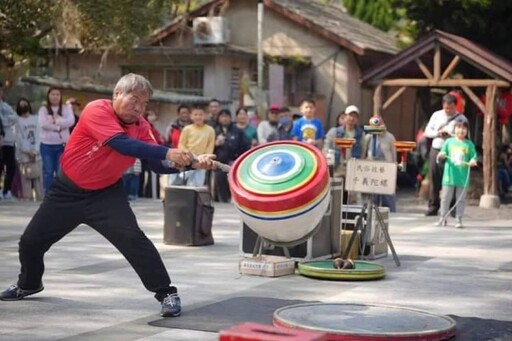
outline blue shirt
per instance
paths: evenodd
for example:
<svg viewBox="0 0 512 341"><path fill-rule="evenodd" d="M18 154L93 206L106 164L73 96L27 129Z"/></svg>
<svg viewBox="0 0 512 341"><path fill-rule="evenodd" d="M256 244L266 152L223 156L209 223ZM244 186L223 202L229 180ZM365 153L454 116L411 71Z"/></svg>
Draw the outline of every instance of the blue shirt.
<svg viewBox="0 0 512 341"><path fill-rule="evenodd" d="M292 131L292 136L297 137L299 141L305 142L309 139L319 140L324 138L324 131L323 126L320 120L316 118L309 120L303 117L298 120L294 122L294 125Z"/></svg>

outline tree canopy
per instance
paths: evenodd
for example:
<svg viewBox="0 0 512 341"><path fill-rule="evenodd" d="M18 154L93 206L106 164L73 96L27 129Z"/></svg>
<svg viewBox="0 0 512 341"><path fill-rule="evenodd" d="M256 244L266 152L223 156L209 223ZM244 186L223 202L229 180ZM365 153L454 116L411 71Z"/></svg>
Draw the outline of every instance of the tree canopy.
<svg viewBox="0 0 512 341"><path fill-rule="evenodd" d="M512 25L512 1L494 0L426 0L422 1L412 0L339 0L350 14L382 30L395 32L400 37L405 37L405 41L412 43L417 39L432 30L437 29L450 33L465 37L478 43L494 52L508 59L512 59L512 41L509 37L509 30Z"/></svg>
<svg viewBox="0 0 512 341"><path fill-rule="evenodd" d="M386 32L395 27L396 23L399 18L396 12L392 7L389 0L343 0L343 4L350 14Z"/></svg>
<svg viewBox="0 0 512 341"><path fill-rule="evenodd" d="M85 51L117 51L128 52L135 43L147 36L155 29L184 11L188 11L202 2L191 0L184 1L176 0L4 0L0 0L0 60L11 67L17 63L33 59L44 54L44 47L59 47L66 43L76 43L79 48Z"/></svg>
<svg viewBox="0 0 512 341"><path fill-rule="evenodd" d="M420 37L430 30L437 29L465 37L478 43L496 53L508 59L512 59L512 41L508 30L512 27L512 1L494 0L427 0L423 1L407 0L390 0L393 7L398 8L403 8L414 38Z"/></svg>

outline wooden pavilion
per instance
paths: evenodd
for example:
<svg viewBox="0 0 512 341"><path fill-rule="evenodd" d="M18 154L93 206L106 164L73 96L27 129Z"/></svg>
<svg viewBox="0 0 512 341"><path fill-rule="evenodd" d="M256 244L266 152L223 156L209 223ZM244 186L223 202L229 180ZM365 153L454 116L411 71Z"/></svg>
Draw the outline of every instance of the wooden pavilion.
<svg viewBox="0 0 512 341"><path fill-rule="evenodd" d="M373 115L379 115L409 87L460 88L484 115L483 134L483 155L484 193L480 199L480 207L499 207L500 202L497 190L497 174L496 169L497 163L496 128L496 94L498 88L510 88L512 81L512 63L494 54L490 51L467 39L438 30L434 30L412 46L402 51L388 60L365 73L362 78L363 84L374 88L373 103ZM384 101L382 97L382 87L399 87L396 91ZM485 100L484 102L474 93L474 88L485 88Z"/></svg>

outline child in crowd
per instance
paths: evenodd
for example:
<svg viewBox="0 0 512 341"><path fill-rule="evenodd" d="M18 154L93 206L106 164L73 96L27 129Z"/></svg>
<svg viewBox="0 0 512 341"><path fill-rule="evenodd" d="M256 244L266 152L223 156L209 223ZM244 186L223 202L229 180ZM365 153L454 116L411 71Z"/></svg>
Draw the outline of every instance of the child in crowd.
<svg viewBox="0 0 512 341"><path fill-rule="evenodd" d="M16 146L15 151L16 159L19 165L23 200L33 200L35 191L35 200L43 200L42 173L42 168L40 151L39 124L38 116L33 115L30 102L26 98L21 98L18 102L16 110L19 118L15 126L15 130Z"/></svg>
<svg viewBox="0 0 512 341"><path fill-rule="evenodd" d="M456 120L454 127L455 136L446 140L438 156L438 159L446 159L442 181L441 210L441 217L437 225L440 226L446 226L448 212L451 200L455 190L456 196L456 228L463 228L462 217L464 212L466 197L466 189L469 185L469 167L475 167L477 164L477 154L474 144L467 138L469 127L467 121L463 120Z"/></svg>
<svg viewBox="0 0 512 341"><path fill-rule="evenodd" d="M291 134L295 140L302 141L314 145L320 149L322 149L323 142L324 136L324 131L322 123L319 119L315 117L316 107L315 101L311 99L304 99L301 104L301 113L303 114L302 118L301 118L294 122L293 128Z"/></svg>
<svg viewBox="0 0 512 341"><path fill-rule="evenodd" d="M207 154L212 154L214 150L215 140L215 131L210 125L206 124L206 114L203 108L199 107L194 107L191 112L191 118L193 123L184 127L179 140L178 148L184 150L188 151L196 155ZM194 170L187 170L183 176L186 180L186 185L191 186L204 186L205 182L206 170L196 169Z"/></svg>
<svg viewBox="0 0 512 341"><path fill-rule="evenodd" d="M123 185L129 201L137 200L139 189L140 175L142 170L141 161L140 159L136 159L133 166L126 170L123 176Z"/></svg>

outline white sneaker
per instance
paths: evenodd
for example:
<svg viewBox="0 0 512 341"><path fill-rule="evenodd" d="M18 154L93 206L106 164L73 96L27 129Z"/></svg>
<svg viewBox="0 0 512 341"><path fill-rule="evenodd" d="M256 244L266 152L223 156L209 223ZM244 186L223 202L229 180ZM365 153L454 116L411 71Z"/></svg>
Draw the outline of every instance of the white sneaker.
<svg viewBox="0 0 512 341"><path fill-rule="evenodd" d="M436 224L435 226L447 226L447 219L445 219L441 218Z"/></svg>
<svg viewBox="0 0 512 341"><path fill-rule="evenodd" d="M463 226L461 218L457 218L456 221L455 228L463 228Z"/></svg>
<svg viewBox="0 0 512 341"><path fill-rule="evenodd" d="M6 191L8 192L4 194L3 197L4 200L12 200L13 198L11 191Z"/></svg>

